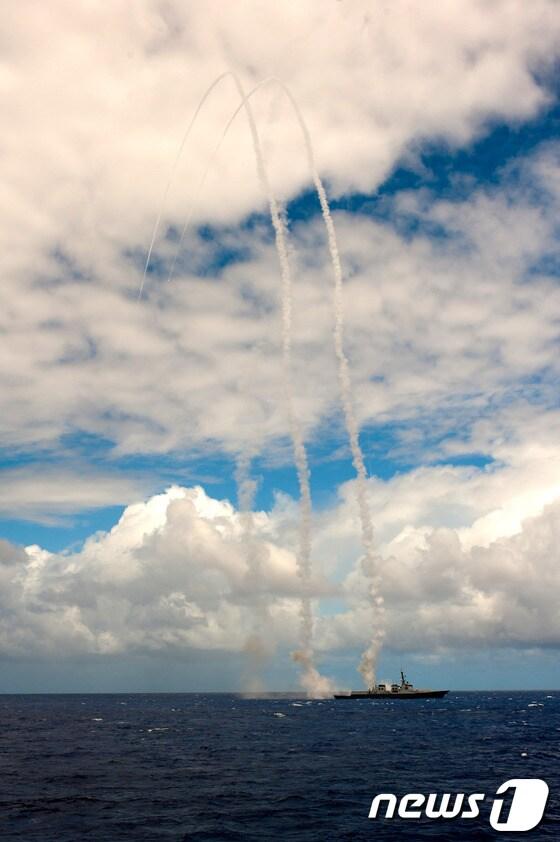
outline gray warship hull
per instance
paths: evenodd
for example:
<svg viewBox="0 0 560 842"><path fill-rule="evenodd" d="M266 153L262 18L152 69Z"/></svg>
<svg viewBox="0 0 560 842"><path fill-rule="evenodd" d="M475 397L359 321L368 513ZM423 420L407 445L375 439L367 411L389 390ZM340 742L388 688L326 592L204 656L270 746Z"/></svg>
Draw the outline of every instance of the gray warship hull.
<svg viewBox="0 0 560 842"><path fill-rule="evenodd" d="M348 694L334 694L334 698L340 700L354 700L359 699L382 700L401 700L442 698L448 694L449 690L414 690L410 691L404 690L400 690L396 692L388 691L384 692L370 691L353 691Z"/></svg>

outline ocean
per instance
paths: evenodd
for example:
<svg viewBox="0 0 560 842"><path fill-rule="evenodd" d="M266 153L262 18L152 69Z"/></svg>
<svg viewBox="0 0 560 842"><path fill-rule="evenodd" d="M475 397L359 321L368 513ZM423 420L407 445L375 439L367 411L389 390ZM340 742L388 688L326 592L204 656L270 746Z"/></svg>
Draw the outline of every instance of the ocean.
<svg viewBox="0 0 560 842"><path fill-rule="evenodd" d="M447 698L421 701L310 701L292 696L252 699L230 694L0 695L1 728L0 801L0 839L51 842L166 840L196 842L206 840L294 840L325 842L344 840L413 840L560 839L560 691L450 693ZM486 793L478 818L431 819L367 818L373 796L383 792L401 796L407 793ZM515 778L543 778L551 790L543 821L535 830L512 835L491 829L489 822L491 800L500 784Z"/></svg>

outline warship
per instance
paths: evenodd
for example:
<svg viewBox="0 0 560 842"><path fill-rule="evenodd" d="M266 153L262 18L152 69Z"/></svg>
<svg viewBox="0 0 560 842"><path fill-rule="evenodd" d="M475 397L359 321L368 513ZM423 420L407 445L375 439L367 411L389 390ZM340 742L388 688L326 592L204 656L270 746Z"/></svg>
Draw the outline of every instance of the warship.
<svg viewBox="0 0 560 842"><path fill-rule="evenodd" d="M390 699L419 699L442 698L450 691L446 690L415 689L412 684L408 682L403 672L401 670L401 684L394 683L390 685L384 684L378 684L366 690L354 691L344 694L334 694L334 699L381 699L385 700Z"/></svg>

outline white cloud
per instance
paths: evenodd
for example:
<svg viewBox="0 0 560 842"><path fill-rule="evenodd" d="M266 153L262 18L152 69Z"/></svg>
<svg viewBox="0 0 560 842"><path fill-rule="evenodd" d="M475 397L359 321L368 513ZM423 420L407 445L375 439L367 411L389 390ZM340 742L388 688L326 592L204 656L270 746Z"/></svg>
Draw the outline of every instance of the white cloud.
<svg viewBox="0 0 560 842"><path fill-rule="evenodd" d="M34 546L28 547L26 559L15 547L11 552L17 560L5 567L5 604L12 607L3 620L2 645L3 654L24 655L34 652L69 654L79 651L105 653L193 649L242 651L253 631L251 606L264 597L271 601L270 611L277 622L273 631L262 628L262 635L273 648L278 631L282 639L293 642L293 624L297 622L298 606L294 597L302 592L293 554L279 540L269 516L262 514L255 518L260 549L260 581L249 580L246 564L246 547L240 518L229 502L210 499L201 488L183 489L174 486L165 493L128 507L112 531L91 536L79 553L55 555ZM318 594L329 588L319 577L314 584Z"/></svg>
<svg viewBox="0 0 560 842"><path fill-rule="evenodd" d="M88 254L111 245L111 239L126 243L145 240L183 124L208 84L229 65L240 72L248 85L273 74L289 84L309 121L320 167L342 188L372 189L412 141L436 135L462 144L472 138L489 116L516 120L533 116L548 97L532 75L553 60L560 33L555 3L544 0L486 5L472 0L443 3L428 2L412 14L408 3L307 3L299 8L254 1L232 5L200 0L187 4L144 1L131 9L128 3L77 5L58 0L45 9L40 3L7 3L4 20L9 39L3 45L4 144L8 155L6 197L18 199L11 212L26 224L19 237L35 233L39 241L66 240L79 233L73 253ZM255 177L247 130L241 118L233 129L202 202L211 219L234 218L263 203ZM290 195L309 181L300 135L287 103L273 90L254 100L265 133L275 180ZM186 174L192 179L200 171L236 102L232 84L216 91L186 156ZM184 212L186 191L177 189L170 210Z"/></svg>
<svg viewBox="0 0 560 842"><path fill-rule="evenodd" d="M59 467L32 464L26 467L10 468L2 471L2 482L0 486L0 515L46 522L52 522L61 516L69 515L85 510L126 503L131 499L145 492L149 484L146 480L135 479L119 474L91 470L86 466L76 466L66 469Z"/></svg>
<svg viewBox="0 0 560 842"><path fill-rule="evenodd" d="M557 561L557 544L560 525L560 507L556 500L538 516L524 522L522 531L509 538L497 539L486 547L473 546L470 550L463 550L455 530L436 530L425 536L425 546L416 553L387 564L385 588L393 608L389 615L390 637L401 649L430 649L445 646L463 648L471 646L487 648L509 646L524 648L558 646L560 642L560 620L556 598L560 584Z"/></svg>
<svg viewBox="0 0 560 842"><path fill-rule="evenodd" d="M175 283L153 290L151 300L140 304L124 296L112 280L89 283L62 276L56 286L35 284L32 279L12 292L1 321L5 345L0 365L3 383L0 439L4 445L49 445L70 428L114 440L120 452L165 451L209 443L231 450L250 443L260 449L287 434L280 352L279 278L274 249L258 230L224 234L224 246L244 249L247 255L211 279L183 271ZM452 203L406 195L397 197L394 216L386 222L339 213L336 218L345 271L346 338L360 421L414 419L420 435L452 432L468 438L473 423L523 399L547 404L558 367L556 348L560 299L554 278L531 269L543 255L553 256L555 194L539 189L531 173L542 167L554 168L554 155L542 153L527 161L521 171L528 184L514 186L505 175L501 187L477 190L467 199ZM332 344L331 284L321 224L317 220L294 229L299 261L294 294L294 372L298 410L309 432L331 417L339 399ZM417 220L443 225L449 235L435 239L421 228L413 237L406 226ZM194 239L202 265L217 245ZM117 271L130 274L119 258Z"/></svg>
<svg viewBox="0 0 560 842"><path fill-rule="evenodd" d="M229 502L211 499L201 488L176 488L129 507L111 531L90 537L78 553L54 555L34 546L24 551L5 544L0 548L3 608L0 641L3 656L165 653L204 651L243 653L255 634L255 619L261 618L257 631L267 652L296 648L301 587L294 556L296 508L282 501L270 512L255 515L254 536L259 562L257 577L249 575L248 554L241 518ZM559 497L522 522L516 532L496 530L483 545L475 542L478 522L501 506L499 473L434 467L383 483L372 483L372 506L382 558L381 589L386 601L387 646L407 652L432 652L469 647L559 647L560 623L556 602L560 574L556 559L560 513ZM340 611L318 616L316 642L322 654L360 649L371 634L372 613L367 599L368 585L359 565L359 529L348 486L337 504L317 517L313 590L316 598L343 600ZM515 475L518 488L527 471ZM458 511L463 524L455 525Z"/></svg>
<svg viewBox="0 0 560 842"><path fill-rule="evenodd" d="M411 15L408 3L308 3L300 7L254 2L232 4L147 2L77 5L59 0L45 9L40 3L7 3L0 79L4 118L2 191L0 197L2 328L0 443L7 447L49 445L70 428L103 435L125 450L168 450L216 440L230 450L249 440L268 442L287 432L278 353L278 272L273 251L258 235L231 229L227 244L247 248L247 259L211 283L184 271L182 280L139 307L131 299L139 285L139 265L131 265L130 252L145 252L163 188L181 133L203 90L228 65L239 71L248 86L272 73L288 83L307 115L321 171L338 191L373 189L403 153L413 154L421 138L443 138L462 145L481 132L488 117L516 121L534 116L549 98L536 79L553 60L560 35L555 3L425 3ZM471 203L423 207L421 213L467 237L472 255L437 247L422 235L408 242L388 227L338 217L340 240L346 256L348 332L363 419L452 396L467 384L499 389L505 376L527 376L550 361L558 294L544 278L527 294L517 283L527 258L548 242L547 220L522 194L517 208L507 198L479 193ZM307 269L298 283L299 353L305 362L298 389L304 423L311 428L331 410L337 391L329 348L328 267L316 252L322 237L316 225L297 231ZM206 184L195 219L236 224L246 212L264 208L246 127L240 115ZM310 182L297 125L284 99L271 88L254 101L276 187L285 197L294 195ZM223 84L209 103L190 141L169 198L165 221L181 226L207 158L236 100L232 85ZM190 239L194 259L204 261L215 246ZM161 256L173 249L160 243Z"/></svg>

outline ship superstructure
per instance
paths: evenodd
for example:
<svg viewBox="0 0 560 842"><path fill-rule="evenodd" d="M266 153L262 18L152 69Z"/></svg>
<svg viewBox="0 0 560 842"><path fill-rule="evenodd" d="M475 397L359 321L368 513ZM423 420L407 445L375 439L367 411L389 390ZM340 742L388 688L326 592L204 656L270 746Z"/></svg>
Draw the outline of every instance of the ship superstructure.
<svg viewBox="0 0 560 842"><path fill-rule="evenodd" d="M381 699L385 700L402 699L415 699L442 698L450 691L446 690L416 689L406 678L403 671L401 671L401 680L400 684L394 683L390 685L384 684L378 684L367 690L355 691L343 694L335 694L334 699Z"/></svg>

